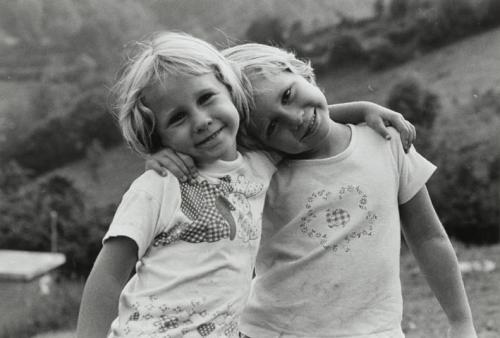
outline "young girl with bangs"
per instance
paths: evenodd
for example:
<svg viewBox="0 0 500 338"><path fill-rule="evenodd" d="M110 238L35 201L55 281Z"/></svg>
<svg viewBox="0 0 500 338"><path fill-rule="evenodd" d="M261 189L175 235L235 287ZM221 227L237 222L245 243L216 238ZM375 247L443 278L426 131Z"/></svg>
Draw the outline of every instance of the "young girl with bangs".
<svg viewBox="0 0 500 338"><path fill-rule="evenodd" d="M294 54L278 48L257 44L243 44L222 51L228 59L236 64L251 83L253 98L245 135L261 148L281 154L283 158L270 184L263 215L262 238L256 262L256 273L248 302L243 313L240 328L244 336L253 338L404 337L402 326L402 300L399 266L401 232L447 317L449 325L448 337L476 338L471 313L454 250L433 207L425 185L436 168L412 148L405 154L397 133L390 129L391 139L386 142L367 126L345 125L331 121L325 96L315 83L313 71L309 64L296 58ZM147 164L153 167L172 166L171 151L161 151Z"/></svg>
<svg viewBox="0 0 500 338"><path fill-rule="evenodd" d="M103 246L85 285L78 322L77 337L238 337L240 316L248 297L257 250L261 236L261 219L265 196L270 180L276 169L275 162L263 151L238 151L238 140L248 139L239 126L248 123L250 85L235 67L212 46L204 41L182 33L163 32L140 44L117 84L119 124L124 138L132 148L142 155L152 154L165 147L190 156L196 164L199 176L190 182L177 180L174 175L161 176L150 170L135 180L123 197L103 241ZM383 111L406 127L398 115ZM382 122L380 117L371 117L372 121Z"/></svg>

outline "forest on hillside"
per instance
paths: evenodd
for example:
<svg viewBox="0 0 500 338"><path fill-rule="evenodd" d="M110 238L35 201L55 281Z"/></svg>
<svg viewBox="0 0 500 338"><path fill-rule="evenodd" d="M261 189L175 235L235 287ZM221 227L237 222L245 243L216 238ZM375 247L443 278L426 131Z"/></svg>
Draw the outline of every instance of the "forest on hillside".
<svg viewBox="0 0 500 338"><path fill-rule="evenodd" d="M458 40L500 25L500 3L495 0L442 0L436 1L412 0L372 1L367 15L361 17L333 10L323 15L337 18L330 24L319 16L315 21L300 21L300 10L305 1L292 1L284 17L269 14L281 12L283 2L275 1L266 14L256 10L245 26L233 16L245 2L236 0L230 7L219 1L211 1L199 6L197 1L78 0L15 1L1 0L0 9L0 92L7 93L0 104L0 248L47 250L50 245L48 226L53 220L51 211L56 211L61 250L69 257L65 270L70 275L86 275L100 246L100 238L110 221L115 205L99 208L89 207L81 194L67 178L48 175L52 170L85 158L93 168L102 153L122 143L111 112L112 99L108 91L123 59L122 51L130 42L152 31L171 28L183 29L220 44L242 41L270 43L293 49L302 57L310 59L320 76L331 76L332 68L367 67L372 73L394 67ZM499 181L500 163L500 141L496 132L500 126L500 94L497 88L478 94L476 99L462 105L455 116L436 133L434 121L443 112L439 96L414 78L394 85L387 103L390 107L405 114L418 128L417 147L440 166L443 178L434 183L433 197L447 230L462 240L479 243L500 241ZM318 2L307 9L317 11L326 2Z"/></svg>

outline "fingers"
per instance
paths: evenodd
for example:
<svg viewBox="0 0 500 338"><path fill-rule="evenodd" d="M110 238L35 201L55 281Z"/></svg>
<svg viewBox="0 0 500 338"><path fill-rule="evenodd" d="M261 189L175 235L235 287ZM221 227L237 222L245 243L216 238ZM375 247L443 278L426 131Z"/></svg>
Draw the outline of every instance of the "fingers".
<svg viewBox="0 0 500 338"><path fill-rule="evenodd" d="M407 121L406 121L409 126L408 127L410 130L410 137L409 141L410 143L409 147L410 146L415 142L417 135L416 128L411 122Z"/></svg>
<svg viewBox="0 0 500 338"><path fill-rule="evenodd" d="M391 136L387 128L390 124L385 123L383 120L379 119L371 123L371 127L378 133L387 140L391 140Z"/></svg>
<svg viewBox="0 0 500 338"><path fill-rule="evenodd" d="M198 175L198 171L193 159L189 156L181 153L176 153L181 161L182 161L184 165L187 170L186 174L189 179L195 179Z"/></svg>
<svg viewBox="0 0 500 338"><path fill-rule="evenodd" d="M145 170L153 170L162 176L167 176L167 170L160 165L159 162L152 158L148 158L146 161L145 166Z"/></svg>
<svg viewBox="0 0 500 338"><path fill-rule="evenodd" d="M416 129L414 125L410 122L407 120L403 119L404 131L401 132L401 138L403 146L405 152L408 152L414 142L416 138Z"/></svg>
<svg viewBox="0 0 500 338"><path fill-rule="evenodd" d="M171 153L167 153L164 157L159 158L159 162L161 166L168 169L175 176L182 182L186 182L189 177L189 170L184 163L180 157L176 153L172 151Z"/></svg>
<svg viewBox="0 0 500 338"><path fill-rule="evenodd" d="M412 123L405 119L402 114L396 112L396 115L391 119L390 123L400 134L401 141L405 152L408 152L416 137L416 130Z"/></svg>
<svg viewBox="0 0 500 338"><path fill-rule="evenodd" d="M167 169L182 182L196 178L197 174L198 174L193 161L189 156L178 153L170 149L164 149L150 156L146 163L146 169L152 169L159 173L160 175L165 176L167 172Z"/></svg>

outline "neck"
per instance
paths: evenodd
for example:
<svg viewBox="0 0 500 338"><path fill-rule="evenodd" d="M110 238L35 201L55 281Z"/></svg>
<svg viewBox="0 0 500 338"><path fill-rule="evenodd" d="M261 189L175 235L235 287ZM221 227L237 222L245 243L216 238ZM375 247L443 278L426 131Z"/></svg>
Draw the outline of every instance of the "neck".
<svg viewBox="0 0 500 338"><path fill-rule="evenodd" d="M339 154L345 150L350 144L352 130L346 125L337 123L333 121L329 121L330 123L330 127L329 131L324 140L318 148L310 151L306 153L300 154L295 158L300 159L316 159L327 158L332 157Z"/></svg>
<svg viewBox="0 0 500 338"><path fill-rule="evenodd" d="M239 158L238 152L237 151L233 152L235 153L228 156L225 156L207 161L208 160L195 160L196 166L199 169L208 169L215 166L221 167L230 166Z"/></svg>

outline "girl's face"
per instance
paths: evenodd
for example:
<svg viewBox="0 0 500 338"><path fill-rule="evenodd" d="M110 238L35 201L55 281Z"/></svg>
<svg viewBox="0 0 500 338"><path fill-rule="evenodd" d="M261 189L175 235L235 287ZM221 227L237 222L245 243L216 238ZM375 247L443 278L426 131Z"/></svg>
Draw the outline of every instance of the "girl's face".
<svg viewBox="0 0 500 338"><path fill-rule="evenodd" d="M255 109L250 115L250 125L251 131L264 145L289 155L298 155L302 159L319 157L330 130L330 120L326 98L319 88L309 82L302 76L289 72L284 71L272 76L263 76L251 81L254 88Z"/></svg>
<svg viewBox="0 0 500 338"><path fill-rule="evenodd" d="M236 137L239 124L239 115L228 90L212 73L196 76L182 75L169 77L167 81L149 86L143 91L145 103L154 113L157 120L156 131L160 136L163 145L176 151L189 155L196 161L198 165L209 164L219 159L229 161L237 158Z"/></svg>

